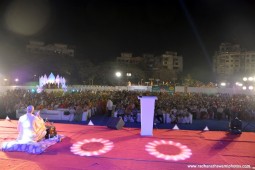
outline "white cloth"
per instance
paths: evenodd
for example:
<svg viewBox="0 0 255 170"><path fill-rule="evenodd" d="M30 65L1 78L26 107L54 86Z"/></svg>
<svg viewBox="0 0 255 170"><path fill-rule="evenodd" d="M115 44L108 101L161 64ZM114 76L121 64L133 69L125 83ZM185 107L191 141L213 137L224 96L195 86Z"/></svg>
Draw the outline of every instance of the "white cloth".
<svg viewBox="0 0 255 170"><path fill-rule="evenodd" d="M21 143L35 142L41 139L44 133L46 134L46 129L43 120L38 118L39 117L35 116L31 113L27 113L19 118L18 124L18 128L19 134L17 140L18 141Z"/></svg>

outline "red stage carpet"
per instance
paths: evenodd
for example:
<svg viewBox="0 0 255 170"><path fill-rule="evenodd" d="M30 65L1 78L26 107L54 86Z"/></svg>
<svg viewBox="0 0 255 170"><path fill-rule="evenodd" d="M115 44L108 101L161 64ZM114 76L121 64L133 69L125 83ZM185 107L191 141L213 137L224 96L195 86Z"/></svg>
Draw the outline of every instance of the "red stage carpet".
<svg viewBox="0 0 255 170"><path fill-rule="evenodd" d="M49 147L45 152L39 155L29 154L25 152L4 152L0 151L0 169L14 170L39 169L51 170L52 169L68 169L72 170L79 169L86 169L91 170L95 169L102 170L141 170L143 169L150 170L189 169L190 166L198 166L202 167L207 165L214 166L227 166L233 169L238 166L248 167L247 166L255 167L255 134L251 132L245 132L241 135L229 135L228 133L220 131L183 131L185 130L154 129L154 133L153 137L140 137L140 129L130 128L124 128L120 130L113 130L106 127L96 126L65 124L56 123L55 125L59 134L65 135L65 137L61 142ZM18 121L12 121L0 120L0 143L10 140L14 140L17 135L16 126Z"/></svg>

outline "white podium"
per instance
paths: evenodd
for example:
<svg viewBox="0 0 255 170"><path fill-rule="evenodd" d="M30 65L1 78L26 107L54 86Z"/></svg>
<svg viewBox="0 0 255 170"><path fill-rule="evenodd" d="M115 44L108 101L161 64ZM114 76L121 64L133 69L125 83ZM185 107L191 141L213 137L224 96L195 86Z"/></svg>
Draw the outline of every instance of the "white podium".
<svg viewBox="0 0 255 170"><path fill-rule="evenodd" d="M155 96L138 96L139 101L140 99L141 111L141 136L153 136L153 128L154 114L155 104L155 100L157 100L157 97Z"/></svg>

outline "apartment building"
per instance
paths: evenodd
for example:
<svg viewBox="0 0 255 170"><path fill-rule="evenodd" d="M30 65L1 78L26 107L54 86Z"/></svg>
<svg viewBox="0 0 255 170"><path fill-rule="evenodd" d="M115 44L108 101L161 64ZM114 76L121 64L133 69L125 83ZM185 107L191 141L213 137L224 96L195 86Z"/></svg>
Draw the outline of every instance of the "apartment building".
<svg viewBox="0 0 255 170"><path fill-rule="evenodd" d="M132 53L121 53L121 56L116 58L116 60L118 63L127 64L138 64L142 62L143 60L143 58L138 56L138 57L133 56Z"/></svg>
<svg viewBox="0 0 255 170"><path fill-rule="evenodd" d="M178 56L177 53L178 52L174 52L166 51L165 53L161 55L162 67L168 70L173 71L177 73L178 72L182 72L183 70L183 58L182 56Z"/></svg>
<svg viewBox="0 0 255 170"><path fill-rule="evenodd" d="M137 64L141 64L145 67L143 67L143 73L144 71L146 77L143 78L148 79L146 80L151 79L163 81L167 82L169 81L173 81L177 80L178 76L178 74L182 72L183 70L183 57L177 55L177 52L173 52L167 51L166 52L160 55L156 56L152 54L143 54L142 57L136 57L132 56L132 53L121 53L121 57L117 57L116 59L117 63Z"/></svg>
<svg viewBox="0 0 255 170"><path fill-rule="evenodd" d="M255 72L255 51L248 51L241 48L239 44L223 43L221 43L220 47L219 45L219 50L215 52L215 54L213 57L213 71L217 76L218 80L227 80L231 81L234 79L238 79L238 77L243 76L254 76Z"/></svg>

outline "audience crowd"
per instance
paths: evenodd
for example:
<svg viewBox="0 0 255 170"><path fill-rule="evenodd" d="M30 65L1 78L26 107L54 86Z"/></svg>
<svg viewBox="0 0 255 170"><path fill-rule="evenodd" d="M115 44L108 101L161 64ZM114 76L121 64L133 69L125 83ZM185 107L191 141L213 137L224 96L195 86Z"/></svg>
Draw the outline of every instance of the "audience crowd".
<svg viewBox="0 0 255 170"><path fill-rule="evenodd" d="M155 120L161 123L165 123L166 121L165 115L170 119L169 123L193 123L187 120L187 118L198 119L227 119L229 120L237 117L242 120L255 120L255 96L219 94L213 94L183 93L167 94L169 93L157 92L113 91L89 91L71 92L33 93L30 91L18 89L16 90L6 92L8 93L0 95L0 114L10 115L15 113L19 109L24 109L29 105L33 105L37 111L42 109L53 110L59 108L67 108L76 115L74 120L80 121L81 117L81 114L91 108L96 108L96 114L104 114L110 116L116 116L121 117L126 121L137 121L140 110L140 102L137 96L157 96L158 100L156 100L155 109ZM112 110L112 115L109 114L109 99L111 101L110 106L113 105Z"/></svg>

